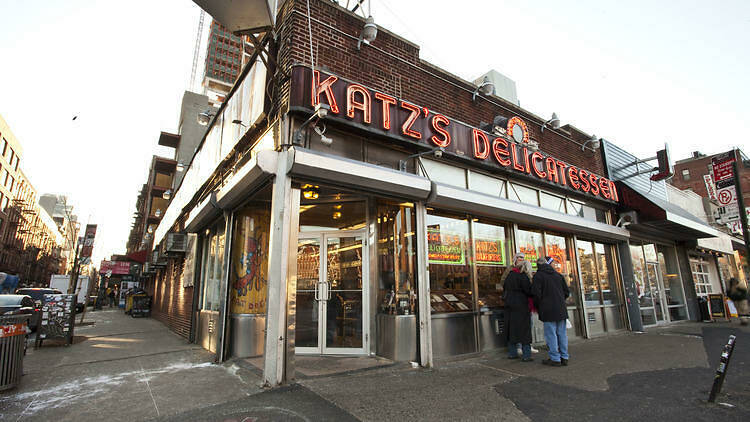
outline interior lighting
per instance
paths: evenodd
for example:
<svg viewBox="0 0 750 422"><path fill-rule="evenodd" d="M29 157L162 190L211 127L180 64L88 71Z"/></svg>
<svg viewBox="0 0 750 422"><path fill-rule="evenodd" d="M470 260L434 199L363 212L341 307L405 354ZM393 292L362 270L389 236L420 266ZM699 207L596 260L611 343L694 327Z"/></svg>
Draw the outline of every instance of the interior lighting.
<svg viewBox="0 0 750 422"><path fill-rule="evenodd" d="M374 17L370 16L366 19L365 24L358 40L357 47L358 52L361 49L361 45L363 41L369 44L375 40L377 36L377 27L374 23Z"/></svg>
<svg viewBox="0 0 750 422"><path fill-rule="evenodd" d="M334 205L333 208L337 210L338 210L342 209L342 205L340 204L336 204L338 205Z"/></svg>
<svg viewBox="0 0 750 422"><path fill-rule="evenodd" d="M310 200L318 199L320 193L319 188L320 187L316 185L306 184L302 186L302 193L304 198Z"/></svg>
<svg viewBox="0 0 750 422"><path fill-rule="evenodd" d="M485 75L481 84L477 86L473 93L472 97L472 101L475 102L478 94L487 95L494 94L495 90L494 84L490 81L488 76Z"/></svg>
<svg viewBox="0 0 750 422"><path fill-rule="evenodd" d="M335 220L340 219L342 217L342 213L338 211L337 211L333 213L332 218Z"/></svg>

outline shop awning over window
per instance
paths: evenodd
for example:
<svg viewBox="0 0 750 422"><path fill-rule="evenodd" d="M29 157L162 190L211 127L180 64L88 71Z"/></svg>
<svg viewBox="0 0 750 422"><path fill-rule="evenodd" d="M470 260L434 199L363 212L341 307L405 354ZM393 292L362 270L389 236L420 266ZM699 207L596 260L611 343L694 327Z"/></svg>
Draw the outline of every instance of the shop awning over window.
<svg viewBox="0 0 750 422"><path fill-rule="evenodd" d="M622 182L617 182L618 190L620 192L621 204L624 209L637 211L638 215L637 221L626 228L632 231L637 231L647 235L678 241L683 241L722 236L721 232L711 227L697 217L685 210L658 197L637 191Z"/></svg>

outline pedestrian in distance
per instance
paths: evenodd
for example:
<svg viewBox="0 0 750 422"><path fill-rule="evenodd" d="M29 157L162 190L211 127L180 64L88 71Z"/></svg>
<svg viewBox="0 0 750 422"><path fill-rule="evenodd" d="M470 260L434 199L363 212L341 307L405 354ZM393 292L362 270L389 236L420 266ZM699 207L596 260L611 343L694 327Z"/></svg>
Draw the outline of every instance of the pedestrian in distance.
<svg viewBox="0 0 750 422"><path fill-rule="evenodd" d="M748 296L747 289L740 286L739 281L733 277L729 281L729 287L727 291L727 296L732 300L735 305L741 325L748 325L747 317L750 316L750 308L748 305Z"/></svg>
<svg viewBox="0 0 750 422"><path fill-rule="evenodd" d="M554 259L550 257L537 259L537 271L533 278L533 293L536 300L539 319L544 323L544 333L545 341L549 349L549 358L544 360L543 364L551 366L567 366L569 361L567 330L567 313L566 300L570 293L569 288L563 276L556 271L552 266Z"/></svg>
<svg viewBox="0 0 750 422"><path fill-rule="evenodd" d="M532 296L530 279L523 270L525 264L529 264L524 258L523 254L519 253L514 256L513 267L504 282L505 322L505 335L507 343L509 359L519 359L517 347L520 343L522 350L522 362L529 362L533 360L531 356L531 344L532 340L530 318L531 318L528 298Z"/></svg>
<svg viewBox="0 0 750 422"><path fill-rule="evenodd" d="M109 302L109 307L112 308L114 304L114 298L115 296L114 291L115 290L110 287L108 287L106 291Z"/></svg>

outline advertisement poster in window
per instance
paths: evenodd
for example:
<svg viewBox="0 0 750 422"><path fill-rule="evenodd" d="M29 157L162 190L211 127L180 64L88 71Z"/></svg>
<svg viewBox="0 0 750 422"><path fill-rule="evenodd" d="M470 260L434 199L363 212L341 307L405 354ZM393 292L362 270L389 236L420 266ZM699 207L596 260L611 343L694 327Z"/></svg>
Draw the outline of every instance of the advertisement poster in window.
<svg viewBox="0 0 750 422"><path fill-rule="evenodd" d="M464 265L465 261L464 249L461 243L462 235L448 232L441 232L439 225L428 227L428 261L432 264Z"/></svg>
<svg viewBox="0 0 750 422"><path fill-rule="evenodd" d="M270 217L266 211L253 209L238 213L234 240L232 262L231 299L231 313L236 314L265 314L266 306L268 271L268 249Z"/></svg>
<svg viewBox="0 0 750 422"><path fill-rule="evenodd" d="M476 238L475 243L476 263L480 265L499 266L506 266L504 243L502 239L488 239Z"/></svg>

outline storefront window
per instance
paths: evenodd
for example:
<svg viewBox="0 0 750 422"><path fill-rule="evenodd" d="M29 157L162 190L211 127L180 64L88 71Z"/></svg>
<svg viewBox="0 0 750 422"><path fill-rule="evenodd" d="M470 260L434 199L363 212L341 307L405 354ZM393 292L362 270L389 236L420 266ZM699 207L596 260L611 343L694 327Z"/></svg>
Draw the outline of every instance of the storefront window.
<svg viewBox="0 0 750 422"><path fill-rule="evenodd" d="M518 251L524 254L526 260L530 261L534 270L536 270L537 266L536 262L538 258L545 256L542 236L541 232L529 230L519 229L516 236Z"/></svg>
<svg viewBox="0 0 750 422"><path fill-rule="evenodd" d="M352 230L365 228L366 202L361 197L334 189L309 183L300 183L301 196L300 203L299 226L300 232L310 232L340 230Z"/></svg>
<svg viewBox="0 0 750 422"><path fill-rule="evenodd" d="M713 290L709 274L708 262L698 258L690 260L692 274L696 290L696 294L699 296L706 296L709 294L713 293Z"/></svg>
<svg viewBox="0 0 750 422"><path fill-rule="evenodd" d="M224 227L222 222L208 232L204 242L204 253L202 278L203 286L201 310L219 311L220 303L220 288L223 277L224 261Z"/></svg>
<svg viewBox="0 0 750 422"><path fill-rule="evenodd" d="M679 272L675 249L671 247L658 246L658 257L659 265L664 283L666 300L671 320L683 320L687 319L687 312L685 306L685 297Z"/></svg>
<svg viewBox="0 0 750 422"><path fill-rule="evenodd" d="M608 305L615 304L619 304L619 297L617 293L617 287L615 279L615 275L613 269L614 265L612 253L612 248L606 245L599 243L595 243L595 244L599 275L599 281L601 288L603 300L603 304Z"/></svg>
<svg viewBox="0 0 750 422"><path fill-rule="evenodd" d="M378 309L379 313L404 315L415 313L416 291L417 286L415 229L416 221L413 204L409 203L384 202L378 202L378 242L377 247L379 278L379 286Z"/></svg>
<svg viewBox="0 0 750 422"><path fill-rule="evenodd" d="M480 310L485 310L502 307L504 304L502 300L502 286L501 279L503 274L510 264L510 254L511 246L509 240L506 236L506 227L476 222L473 227L475 262L478 286L478 299Z"/></svg>
<svg viewBox="0 0 750 422"><path fill-rule="evenodd" d="M653 244L644 244L643 247L644 252L646 261L649 262L655 262L658 260L655 245Z"/></svg>
<svg viewBox="0 0 750 422"><path fill-rule="evenodd" d="M567 213L571 215L575 215L586 219L603 223L608 224L609 222L607 218L608 211L590 206L577 201L569 200L567 207Z"/></svg>
<svg viewBox="0 0 750 422"><path fill-rule="evenodd" d="M566 211L565 204L565 198L552 195L548 194L544 192L540 192L540 203L541 207L545 208L563 213L567 212Z"/></svg>
<svg viewBox="0 0 750 422"><path fill-rule="evenodd" d="M653 303L651 298L650 289L646 278L645 277L645 261L642 247L639 245L630 245L631 258L633 267L634 282L639 300L639 305L642 307L653 307Z"/></svg>
<svg viewBox="0 0 750 422"><path fill-rule="evenodd" d="M470 189L478 192L497 197L506 198L506 181L498 179L471 171L469 179L470 183Z"/></svg>
<svg viewBox="0 0 750 422"><path fill-rule="evenodd" d="M585 306L597 306L601 304L601 300L597 280L596 262L592 243L587 241L578 241L577 246L579 261L581 272L581 281L583 289L584 300Z"/></svg>
<svg viewBox="0 0 750 422"><path fill-rule="evenodd" d="M232 244L232 261L230 281L230 310L232 314L265 314L267 297L268 263L268 249L270 222L270 202L258 198L243 207L235 213L235 225ZM270 200L270 188L259 196L267 196Z"/></svg>
<svg viewBox="0 0 750 422"><path fill-rule="evenodd" d="M510 188L508 191L509 199L530 205L539 206L538 192L537 190L520 185L512 183L510 183Z"/></svg>
<svg viewBox="0 0 750 422"><path fill-rule="evenodd" d="M578 295L578 290L577 283L571 282L573 271L572 257L568 251L565 237L551 234L545 232L546 250L547 248L546 256L551 256L554 260L553 267L562 275L569 286L570 290L570 295L566 300L567 306L576 306L575 299Z"/></svg>
<svg viewBox="0 0 750 422"><path fill-rule="evenodd" d="M473 311L472 284L469 242L469 222L465 219L460 219L437 215L430 210L427 216L428 256L431 296L431 305L432 313Z"/></svg>

